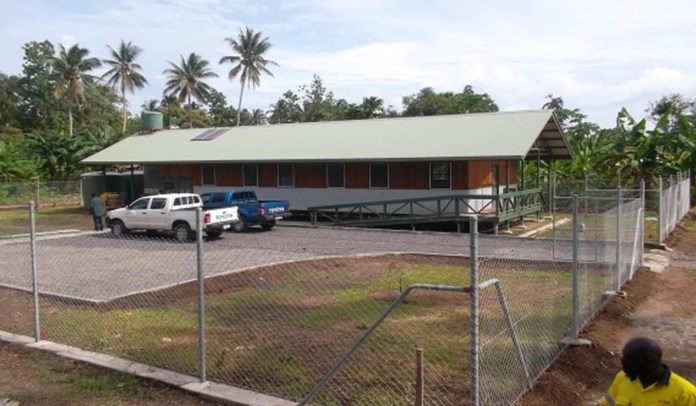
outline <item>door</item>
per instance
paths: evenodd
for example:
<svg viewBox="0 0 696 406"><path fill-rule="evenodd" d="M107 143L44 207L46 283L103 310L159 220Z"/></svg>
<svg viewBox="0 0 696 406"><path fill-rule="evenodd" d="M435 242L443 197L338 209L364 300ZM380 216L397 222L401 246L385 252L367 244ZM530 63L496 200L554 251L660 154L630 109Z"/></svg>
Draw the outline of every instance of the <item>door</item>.
<svg viewBox="0 0 696 406"><path fill-rule="evenodd" d="M167 198L165 197L153 197L147 210L146 221L148 228L161 230L169 228L168 219L166 208Z"/></svg>
<svg viewBox="0 0 696 406"><path fill-rule="evenodd" d="M147 227L148 222L147 220L148 208L151 198L149 197L144 197L137 200L128 206L123 218L124 222L128 228L135 229L141 229Z"/></svg>

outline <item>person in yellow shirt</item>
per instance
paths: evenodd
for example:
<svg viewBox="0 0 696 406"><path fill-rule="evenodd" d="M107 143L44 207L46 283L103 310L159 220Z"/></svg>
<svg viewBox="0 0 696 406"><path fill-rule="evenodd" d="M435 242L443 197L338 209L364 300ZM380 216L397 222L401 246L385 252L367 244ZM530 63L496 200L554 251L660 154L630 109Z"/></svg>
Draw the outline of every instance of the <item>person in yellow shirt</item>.
<svg viewBox="0 0 696 406"><path fill-rule="evenodd" d="M654 340L644 337L634 337L628 341L623 348L621 358L622 370L615 377L613 382L603 397L597 403L604 406L696 406L696 386L670 370L666 365L662 364L662 351L659 345Z"/></svg>

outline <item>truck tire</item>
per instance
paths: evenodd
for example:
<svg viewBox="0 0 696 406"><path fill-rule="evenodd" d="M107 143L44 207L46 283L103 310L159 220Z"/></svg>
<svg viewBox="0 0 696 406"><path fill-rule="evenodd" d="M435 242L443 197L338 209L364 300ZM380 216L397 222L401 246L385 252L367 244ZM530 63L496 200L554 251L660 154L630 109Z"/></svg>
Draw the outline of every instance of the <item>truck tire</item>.
<svg viewBox="0 0 696 406"><path fill-rule="evenodd" d="M177 241L182 242L187 242L191 240L191 231L189 225L185 223L178 223L174 225L174 235Z"/></svg>
<svg viewBox="0 0 696 406"><path fill-rule="evenodd" d="M209 230L205 231L206 234L208 238L214 239L218 238L222 235L223 231L224 230L220 230L216 229L214 230Z"/></svg>
<svg viewBox="0 0 696 406"><path fill-rule="evenodd" d="M120 220L112 220L110 223L111 232L113 236L117 237L121 237L128 232L128 229L126 228L124 223Z"/></svg>
<svg viewBox="0 0 696 406"><path fill-rule="evenodd" d="M244 232L248 230L249 228L248 224L243 220L238 221L240 222L235 223L232 227L234 232Z"/></svg>
<svg viewBox="0 0 696 406"><path fill-rule="evenodd" d="M266 223L264 223L261 225L262 229L267 231L272 229L276 224L275 221L270 221Z"/></svg>

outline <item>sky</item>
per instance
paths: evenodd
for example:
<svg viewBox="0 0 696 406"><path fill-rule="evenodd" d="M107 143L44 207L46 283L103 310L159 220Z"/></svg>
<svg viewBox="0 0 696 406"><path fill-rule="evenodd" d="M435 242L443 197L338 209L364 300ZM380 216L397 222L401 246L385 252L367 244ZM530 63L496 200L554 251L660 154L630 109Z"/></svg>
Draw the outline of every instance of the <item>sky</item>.
<svg viewBox="0 0 696 406"><path fill-rule="evenodd" d="M376 96L400 112L403 98L429 86L438 92L460 92L470 84L476 93L488 93L503 111L539 109L549 94L563 98L566 108L579 109L589 120L603 127L613 127L618 111L624 106L636 118L642 118L650 102L670 93L680 93L692 99L696 96L696 3L692 0L565 0L335 0L0 0L0 73L21 75L25 43L45 40L68 47L76 44L90 50L90 57L109 58L108 45L116 49L122 38L144 49L139 59L150 85L127 96L131 111L137 113L145 100L162 98L168 61L177 62L194 51L206 59L219 77L208 81L236 108L240 89L238 78L231 82L227 76L232 64L218 65L220 57L235 54L223 38L236 37L245 26L261 32L273 46L266 56L280 65L271 67L274 77L262 76L260 87L245 90L242 108L268 110L285 92L310 83L315 73L336 98L359 104L363 97Z"/></svg>

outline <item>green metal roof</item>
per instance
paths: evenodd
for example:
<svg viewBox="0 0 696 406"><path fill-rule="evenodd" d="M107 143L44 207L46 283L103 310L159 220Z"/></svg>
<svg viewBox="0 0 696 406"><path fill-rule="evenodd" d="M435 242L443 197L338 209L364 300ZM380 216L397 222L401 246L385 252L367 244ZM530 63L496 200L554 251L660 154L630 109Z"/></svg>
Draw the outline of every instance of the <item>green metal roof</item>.
<svg viewBox="0 0 696 406"><path fill-rule="evenodd" d="M461 160L543 158L567 158L572 155L551 109L529 111L504 112L420 117L378 119L238 127L222 129L193 129L161 130L153 133L133 135L83 160L83 164L217 163L252 162L372 161Z"/></svg>

